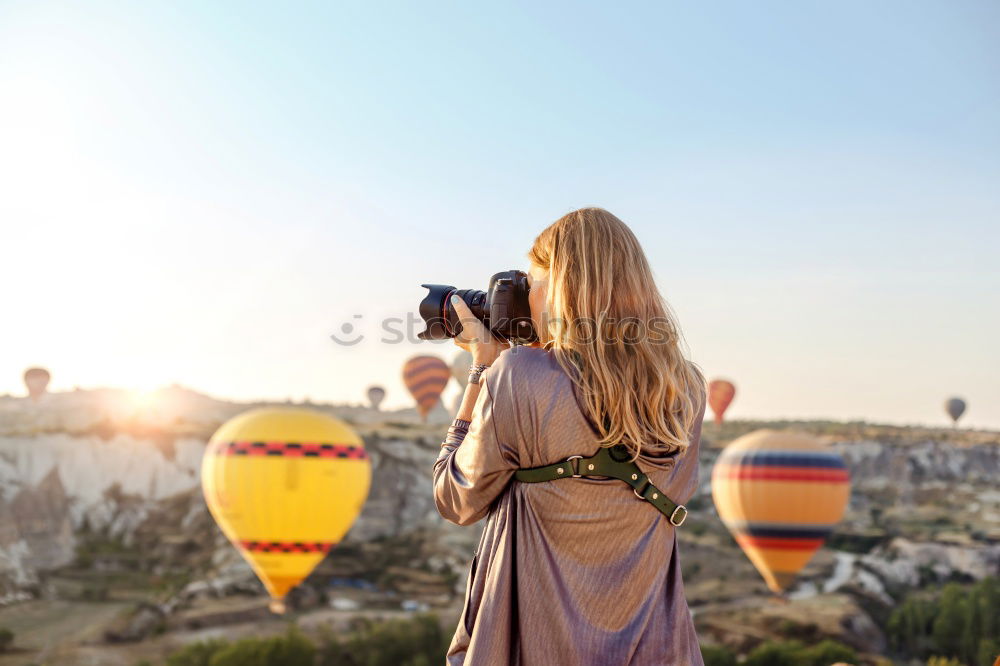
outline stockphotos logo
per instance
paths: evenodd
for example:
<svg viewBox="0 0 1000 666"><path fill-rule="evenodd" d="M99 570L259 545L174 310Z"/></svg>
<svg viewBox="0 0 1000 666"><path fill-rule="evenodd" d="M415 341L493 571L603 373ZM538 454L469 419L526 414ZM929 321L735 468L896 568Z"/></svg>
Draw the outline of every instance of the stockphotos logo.
<svg viewBox="0 0 1000 666"><path fill-rule="evenodd" d="M665 317L656 317L646 320L634 317L617 318L608 316L567 320L543 316L541 322L549 340L560 340L572 346L602 345L607 346L631 346L644 343L653 344L668 344L677 340L677 334L671 320ZM428 328L444 321L437 319L425 320L416 313L410 312L404 316L384 318L370 323L362 314L350 315L330 337L339 346L354 347L375 334L379 343L392 345L404 343L413 344L427 341L419 338L418 334Z"/></svg>

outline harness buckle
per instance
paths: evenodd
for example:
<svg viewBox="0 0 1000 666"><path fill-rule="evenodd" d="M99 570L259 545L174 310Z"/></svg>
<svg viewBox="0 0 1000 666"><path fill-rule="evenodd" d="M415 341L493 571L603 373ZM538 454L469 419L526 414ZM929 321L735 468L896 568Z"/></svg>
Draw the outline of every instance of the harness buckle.
<svg viewBox="0 0 1000 666"><path fill-rule="evenodd" d="M678 505L671 514L668 520L676 527L681 526L685 521L688 515L688 511L684 505ZM683 511L683 515L681 516L679 520L675 520L675 516L677 515L678 511Z"/></svg>
<svg viewBox="0 0 1000 666"><path fill-rule="evenodd" d="M582 476L579 472L579 465L578 460L583 459L583 455L574 455L567 458L566 461L571 463L573 471L571 478L581 478Z"/></svg>

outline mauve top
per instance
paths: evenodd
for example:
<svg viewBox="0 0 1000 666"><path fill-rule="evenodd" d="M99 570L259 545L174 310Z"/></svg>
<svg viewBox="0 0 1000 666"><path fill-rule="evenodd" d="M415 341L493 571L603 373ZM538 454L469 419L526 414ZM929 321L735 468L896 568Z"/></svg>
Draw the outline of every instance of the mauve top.
<svg viewBox="0 0 1000 666"><path fill-rule="evenodd" d="M703 661L684 594L674 526L655 507L637 498L625 482L607 477L561 479L537 483L519 483L512 476L516 469L548 465L574 455L590 456L598 451L599 440L577 401L573 382L549 351L521 346L504 352L483 375L485 385L476 403L469 432L458 447L444 446L434 468L434 496L442 517L463 526L488 517L469 572L464 609L447 654L449 666L650 665L703 665ZM700 396L700 415L689 446L682 452L643 452L636 462L653 483L677 503L684 503L695 493L698 481L698 450L706 396Z"/></svg>

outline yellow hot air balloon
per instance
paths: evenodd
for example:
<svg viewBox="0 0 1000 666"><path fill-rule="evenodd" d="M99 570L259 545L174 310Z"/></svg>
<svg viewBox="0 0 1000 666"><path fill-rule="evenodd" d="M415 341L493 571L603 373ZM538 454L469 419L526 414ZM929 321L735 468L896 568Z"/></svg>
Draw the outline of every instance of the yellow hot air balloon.
<svg viewBox="0 0 1000 666"><path fill-rule="evenodd" d="M202 462L202 486L207 505L220 528L256 572L272 598L271 609L283 613L285 595L314 569L347 532L365 504L371 477L370 461L360 437L342 421L314 410L282 407L253 409L235 417L220 427L210 440Z"/></svg>
<svg viewBox="0 0 1000 666"><path fill-rule="evenodd" d="M842 457L808 434L764 429L752 432L733 441L720 455L712 470L712 494L718 514L772 591L778 594L783 592L822 544L843 515L850 493L849 474Z"/></svg>

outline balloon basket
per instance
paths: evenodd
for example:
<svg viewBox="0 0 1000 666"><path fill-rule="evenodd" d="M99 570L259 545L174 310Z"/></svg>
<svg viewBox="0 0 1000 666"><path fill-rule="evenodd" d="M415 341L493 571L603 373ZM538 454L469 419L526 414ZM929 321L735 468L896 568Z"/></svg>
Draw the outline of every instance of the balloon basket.
<svg viewBox="0 0 1000 666"><path fill-rule="evenodd" d="M283 599L272 599L269 605L269 608L272 613L278 615L284 615L287 609L286 605Z"/></svg>

